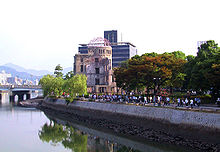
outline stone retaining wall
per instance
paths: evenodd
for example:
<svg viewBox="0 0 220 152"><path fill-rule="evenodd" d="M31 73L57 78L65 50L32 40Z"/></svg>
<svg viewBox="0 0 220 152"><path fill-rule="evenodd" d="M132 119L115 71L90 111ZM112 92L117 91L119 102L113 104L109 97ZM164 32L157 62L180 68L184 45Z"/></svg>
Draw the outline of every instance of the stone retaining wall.
<svg viewBox="0 0 220 152"><path fill-rule="evenodd" d="M200 112L188 111L172 109L167 108L138 106L132 105L119 104L105 103L88 102L84 101L74 101L74 103L70 103L67 107L79 108L95 110L116 113L133 116L142 117L149 119L161 120L166 121L173 124L183 124L195 126L205 127L209 127L215 129L220 129L220 114L218 113L212 113ZM65 100L58 99L56 100L51 99L47 99L46 98L45 103L58 105L62 105L62 106L66 105Z"/></svg>

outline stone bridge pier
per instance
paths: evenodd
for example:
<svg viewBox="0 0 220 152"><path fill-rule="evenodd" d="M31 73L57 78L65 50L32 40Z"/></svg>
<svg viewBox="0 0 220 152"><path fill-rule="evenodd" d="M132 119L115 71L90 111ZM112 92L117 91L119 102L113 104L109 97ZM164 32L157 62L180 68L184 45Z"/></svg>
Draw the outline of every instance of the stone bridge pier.
<svg viewBox="0 0 220 152"><path fill-rule="evenodd" d="M26 100L30 99L31 93L31 91L29 90L21 90L17 91L12 91L10 96L10 100L11 102L15 102L15 98L17 95L18 98L18 102L25 100ZM26 94L26 99L24 98L25 96Z"/></svg>
<svg viewBox="0 0 220 152"><path fill-rule="evenodd" d="M8 91L4 90L0 90L0 101L1 101L5 93L8 93Z"/></svg>

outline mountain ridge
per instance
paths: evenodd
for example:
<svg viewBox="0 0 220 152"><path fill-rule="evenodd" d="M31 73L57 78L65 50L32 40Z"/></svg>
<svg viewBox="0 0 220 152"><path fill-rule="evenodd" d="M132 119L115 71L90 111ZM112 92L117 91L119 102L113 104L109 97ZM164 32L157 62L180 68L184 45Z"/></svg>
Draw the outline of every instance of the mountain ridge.
<svg viewBox="0 0 220 152"><path fill-rule="evenodd" d="M26 69L18 65L11 63L6 63L8 64L0 65L0 73L3 70L7 72L5 73L11 73L13 77L17 76L23 79L28 79L33 78L38 79L44 76L44 75L51 74L51 75L54 73L47 70L40 70L30 69ZM68 72L73 70L72 67L66 67L68 68L63 68L63 71L62 71L64 75ZM27 77L27 78L25 77L26 75Z"/></svg>
<svg viewBox="0 0 220 152"><path fill-rule="evenodd" d="M34 80L39 79L43 76L36 76L26 72L19 72L12 68L4 66L0 66L0 71L4 71L3 70L7 73L12 75L12 77L16 77L26 80L26 79L29 80L33 81Z"/></svg>
<svg viewBox="0 0 220 152"><path fill-rule="evenodd" d="M8 67L14 69L18 72L24 72L29 73L36 76L40 76L50 74L51 74L53 73L47 70L40 70L30 69L26 69L20 66L16 65L12 63L8 63L1 66Z"/></svg>

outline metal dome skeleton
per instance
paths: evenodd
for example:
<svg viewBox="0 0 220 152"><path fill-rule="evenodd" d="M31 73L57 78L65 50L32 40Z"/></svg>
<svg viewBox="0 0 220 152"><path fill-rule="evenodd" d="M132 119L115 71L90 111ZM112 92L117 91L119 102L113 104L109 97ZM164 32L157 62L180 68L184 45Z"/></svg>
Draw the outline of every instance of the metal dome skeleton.
<svg viewBox="0 0 220 152"><path fill-rule="evenodd" d="M88 47L109 47L110 46L110 42L106 39L101 37L96 37L98 38L94 38L93 41L92 39L88 45Z"/></svg>

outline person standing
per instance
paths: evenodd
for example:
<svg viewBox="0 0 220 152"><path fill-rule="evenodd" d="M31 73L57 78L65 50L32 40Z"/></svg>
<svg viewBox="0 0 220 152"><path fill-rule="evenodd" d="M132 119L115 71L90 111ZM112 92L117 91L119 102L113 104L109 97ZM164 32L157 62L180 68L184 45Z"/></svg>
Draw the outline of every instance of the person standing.
<svg viewBox="0 0 220 152"><path fill-rule="evenodd" d="M144 96L144 104L148 103L147 102L147 98L148 97Z"/></svg>
<svg viewBox="0 0 220 152"><path fill-rule="evenodd" d="M185 100L186 107L188 107L188 102L189 102L187 98Z"/></svg>
<svg viewBox="0 0 220 152"><path fill-rule="evenodd" d="M197 98L197 104L199 108L201 102L200 98Z"/></svg>
<svg viewBox="0 0 220 152"><path fill-rule="evenodd" d="M190 99L190 105L192 109L193 107L193 99Z"/></svg>
<svg viewBox="0 0 220 152"><path fill-rule="evenodd" d="M168 106L170 102L170 98L168 97L167 97L167 102Z"/></svg>
<svg viewBox="0 0 220 152"><path fill-rule="evenodd" d="M182 105L180 103L180 98L178 98L177 101L177 106L178 106Z"/></svg>

